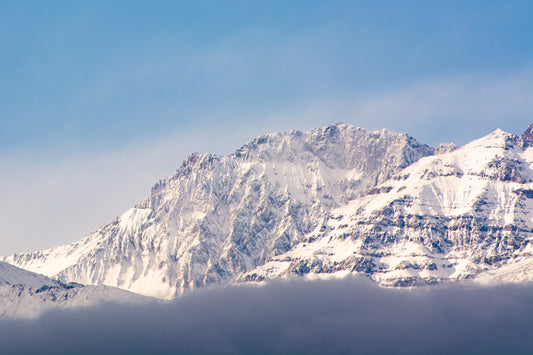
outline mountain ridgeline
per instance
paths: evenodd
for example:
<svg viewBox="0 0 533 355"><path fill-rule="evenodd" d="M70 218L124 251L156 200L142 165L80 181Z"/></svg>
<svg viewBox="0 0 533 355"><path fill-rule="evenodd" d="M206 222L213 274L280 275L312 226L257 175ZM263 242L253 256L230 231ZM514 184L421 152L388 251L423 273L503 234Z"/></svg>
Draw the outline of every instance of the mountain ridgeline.
<svg viewBox="0 0 533 355"><path fill-rule="evenodd" d="M530 280L533 276L532 246L533 210L533 124L521 137L498 130L463 147L447 144L434 149L405 134L391 133L385 130L370 132L344 123L304 132L294 131L261 135L227 156L193 153L173 175L154 184L150 196L108 224L77 242L43 251L13 255L2 259L19 267L56 278L63 282L112 286L146 295L169 299L195 288L239 282L253 282L293 276L323 278L362 274L385 286L413 286L468 280L485 283Z"/></svg>

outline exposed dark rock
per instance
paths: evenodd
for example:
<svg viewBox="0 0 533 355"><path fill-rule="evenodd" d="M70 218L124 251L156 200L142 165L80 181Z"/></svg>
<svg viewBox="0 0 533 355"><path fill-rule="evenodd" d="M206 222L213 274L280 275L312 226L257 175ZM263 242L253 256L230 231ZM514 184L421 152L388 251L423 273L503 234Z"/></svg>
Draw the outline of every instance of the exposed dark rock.
<svg viewBox="0 0 533 355"><path fill-rule="evenodd" d="M522 137L524 147L528 147L533 145L533 123L531 123L527 129L524 132L521 137Z"/></svg>

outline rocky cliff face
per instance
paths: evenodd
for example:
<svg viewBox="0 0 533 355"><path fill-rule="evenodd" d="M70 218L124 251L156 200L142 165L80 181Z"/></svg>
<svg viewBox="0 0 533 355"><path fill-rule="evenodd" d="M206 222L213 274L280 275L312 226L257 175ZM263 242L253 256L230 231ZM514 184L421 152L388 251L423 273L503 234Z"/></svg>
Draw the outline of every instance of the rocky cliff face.
<svg viewBox="0 0 533 355"><path fill-rule="evenodd" d="M244 275L241 280L262 280L284 275L341 276L352 273L363 273L385 286L414 286L469 279L481 282L518 281L531 280L533 265L532 253L533 227L533 149L524 147L523 138L498 130L485 137L450 152L423 158L373 189L374 193L354 200L332 211L322 226L306 236L302 242L287 253Z"/></svg>
<svg viewBox="0 0 533 355"><path fill-rule="evenodd" d="M521 139L522 137L523 146L525 147L533 145L533 124L532 122L523 134L522 133Z"/></svg>
<svg viewBox="0 0 533 355"><path fill-rule="evenodd" d="M390 133L386 131L370 132L344 124L303 132L295 131L263 135L249 142L229 156L216 156L208 154L194 154L179 168L174 176L160 181L152 188L151 196L110 223L77 243L40 252L16 255L5 259L10 263L68 281L90 284L105 284L161 298L171 298L187 290L211 284L229 282L294 248L305 236L321 226L330 211L372 191L375 186L385 181L422 157L433 154L434 149L421 144L408 135Z"/></svg>

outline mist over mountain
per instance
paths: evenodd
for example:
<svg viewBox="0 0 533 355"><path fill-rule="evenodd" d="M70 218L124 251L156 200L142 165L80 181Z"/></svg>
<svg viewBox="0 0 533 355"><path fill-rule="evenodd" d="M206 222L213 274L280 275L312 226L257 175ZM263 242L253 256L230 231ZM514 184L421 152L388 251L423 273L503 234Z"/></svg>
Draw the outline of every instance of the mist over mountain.
<svg viewBox="0 0 533 355"><path fill-rule="evenodd" d="M530 299L533 292L531 284L490 287L435 287L415 292L395 289L384 289L367 280L349 278L344 280L272 282L262 287L230 287L199 290L171 302L132 305L110 304L84 309L52 311L35 320L0 320L0 347L3 353L80 354L281 354L529 354L533 345L533 304Z"/></svg>

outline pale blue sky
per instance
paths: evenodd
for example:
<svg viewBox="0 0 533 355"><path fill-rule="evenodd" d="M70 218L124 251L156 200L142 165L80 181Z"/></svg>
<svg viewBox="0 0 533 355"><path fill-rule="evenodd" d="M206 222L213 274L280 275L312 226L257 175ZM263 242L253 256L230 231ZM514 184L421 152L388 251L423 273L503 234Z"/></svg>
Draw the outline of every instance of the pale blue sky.
<svg viewBox="0 0 533 355"><path fill-rule="evenodd" d="M519 134L533 119L533 5L532 1L351 1L0 1L0 164L1 220L6 236L0 254L43 247L78 239L108 221L147 194L152 183L171 172L192 151L230 152L252 137L268 131L311 128L342 121L366 128L408 132L424 143L435 144L451 141L462 144L498 128Z"/></svg>

